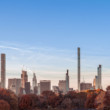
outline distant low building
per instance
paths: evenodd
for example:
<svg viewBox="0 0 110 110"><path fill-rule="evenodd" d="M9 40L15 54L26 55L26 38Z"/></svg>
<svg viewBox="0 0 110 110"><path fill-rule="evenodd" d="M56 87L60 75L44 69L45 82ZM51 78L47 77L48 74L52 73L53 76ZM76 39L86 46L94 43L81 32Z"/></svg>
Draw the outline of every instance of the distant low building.
<svg viewBox="0 0 110 110"><path fill-rule="evenodd" d="M21 87L20 87L19 91L19 95L23 95L26 94L25 89Z"/></svg>
<svg viewBox="0 0 110 110"><path fill-rule="evenodd" d="M59 93L59 87L57 86L53 86L53 92L57 94Z"/></svg>
<svg viewBox="0 0 110 110"><path fill-rule="evenodd" d="M80 85L80 89L81 91L88 90L92 89L93 87L92 88L92 83L81 83Z"/></svg>
<svg viewBox="0 0 110 110"><path fill-rule="evenodd" d="M12 90L17 96L19 94L19 90L21 86L21 79L18 79L14 78L12 79L8 79L8 89Z"/></svg>
<svg viewBox="0 0 110 110"><path fill-rule="evenodd" d="M73 88L69 88L69 91L73 91Z"/></svg>

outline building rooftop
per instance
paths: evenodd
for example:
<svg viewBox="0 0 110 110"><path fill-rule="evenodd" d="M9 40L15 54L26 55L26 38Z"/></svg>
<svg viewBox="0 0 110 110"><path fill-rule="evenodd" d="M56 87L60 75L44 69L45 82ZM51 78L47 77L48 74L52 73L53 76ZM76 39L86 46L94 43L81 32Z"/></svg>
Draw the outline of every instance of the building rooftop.
<svg viewBox="0 0 110 110"><path fill-rule="evenodd" d="M49 80L40 80L40 82L52 82Z"/></svg>

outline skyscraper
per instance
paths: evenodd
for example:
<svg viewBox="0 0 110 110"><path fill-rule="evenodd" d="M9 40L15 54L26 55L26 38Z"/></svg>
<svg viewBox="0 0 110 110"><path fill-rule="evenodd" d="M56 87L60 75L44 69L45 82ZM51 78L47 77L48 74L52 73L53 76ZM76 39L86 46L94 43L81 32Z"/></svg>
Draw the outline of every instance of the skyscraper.
<svg viewBox="0 0 110 110"><path fill-rule="evenodd" d="M25 83L28 82L28 78L27 71L22 70L21 79L21 84L22 88L25 88Z"/></svg>
<svg viewBox="0 0 110 110"><path fill-rule="evenodd" d="M5 54L1 54L1 87L4 88L5 88L6 84L6 61L5 58L6 60L6 55Z"/></svg>
<svg viewBox="0 0 110 110"><path fill-rule="evenodd" d="M64 94L66 94L67 93L66 88L66 80L59 80L59 85L58 83L59 89L59 91Z"/></svg>
<svg viewBox="0 0 110 110"><path fill-rule="evenodd" d="M78 91L80 91L80 48L78 48Z"/></svg>
<svg viewBox="0 0 110 110"><path fill-rule="evenodd" d="M25 82L25 90L26 94L30 94L30 82Z"/></svg>
<svg viewBox="0 0 110 110"><path fill-rule="evenodd" d="M41 80L40 83L40 94L41 94L45 91L50 91L51 89L51 81L49 80Z"/></svg>
<svg viewBox="0 0 110 110"><path fill-rule="evenodd" d="M69 70L67 70L66 77L66 91L69 92Z"/></svg>
<svg viewBox="0 0 110 110"><path fill-rule="evenodd" d="M101 76L102 72L102 67L103 66L99 65L98 70L98 89L102 89L102 74Z"/></svg>
<svg viewBox="0 0 110 110"><path fill-rule="evenodd" d="M16 78L18 79L14 78L12 79L8 79L8 89L12 90L16 95L18 95L20 90L21 84L21 79Z"/></svg>
<svg viewBox="0 0 110 110"><path fill-rule="evenodd" d="M33 91L34 89L37 85L37 81L35 73L33 73L33 77L32 81Z"/></svg>
<svg viewBox="0 0 110 110"><path fill-rule="evenodd" d="M94 89L98 89L98 76L95 76L94 80L93 81L93 87Z"/></svg>

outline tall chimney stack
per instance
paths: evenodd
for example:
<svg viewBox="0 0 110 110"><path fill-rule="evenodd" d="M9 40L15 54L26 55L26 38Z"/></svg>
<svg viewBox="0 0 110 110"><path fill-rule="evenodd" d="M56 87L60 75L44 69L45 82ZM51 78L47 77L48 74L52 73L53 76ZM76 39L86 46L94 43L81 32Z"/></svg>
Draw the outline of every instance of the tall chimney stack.
<svg viewBox="0 0 110 110"><path fill-rule="evenodd" d="M80 93L80 68L81 70L80 65L80 48L78 46L78 90Z"/></svg>

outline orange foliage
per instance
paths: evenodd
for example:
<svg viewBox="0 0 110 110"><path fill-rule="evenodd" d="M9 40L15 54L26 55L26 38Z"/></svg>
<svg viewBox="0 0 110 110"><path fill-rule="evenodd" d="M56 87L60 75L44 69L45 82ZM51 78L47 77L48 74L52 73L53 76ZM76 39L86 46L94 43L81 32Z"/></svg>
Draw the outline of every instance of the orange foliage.
<svg viewBox="0 0 110 110"><path fill-rule="evenodd" d="M108 107L110 107L110 86L109 86L105 89L107 90L105 94L104 100L104 104Z"/></svg>
<svg viewBox="0 0 110 110"><path fill-rule="evenodd" d="M85 103L85 107L88 108L95 108L94 103L97 96L97 94L93 92L89 94L88 93L87 98Z"/></svg>

